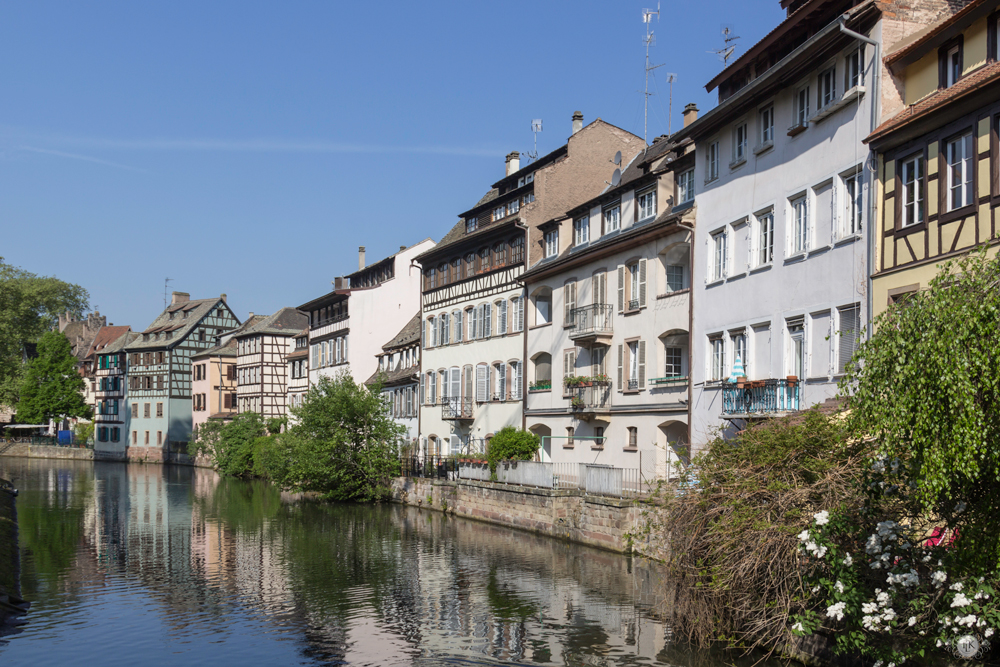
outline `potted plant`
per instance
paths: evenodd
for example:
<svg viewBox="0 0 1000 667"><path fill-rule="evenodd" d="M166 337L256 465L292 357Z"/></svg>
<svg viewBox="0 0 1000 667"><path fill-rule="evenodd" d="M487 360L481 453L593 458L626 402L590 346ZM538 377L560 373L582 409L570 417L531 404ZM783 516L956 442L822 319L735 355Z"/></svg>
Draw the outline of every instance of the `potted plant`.
<svg viewBox="0 0 1000 667"><path fill-rule="evenodd" d="M611 384L611 379L609 375L605 374L598 374L590 378L594 385L602 386L606 386Z"/></svg>
<svg viewBox="0 0 1000 667"><path fill-rule="evenodd" d="M571 406L573 410L580 410L585 407L585 403L582 398L578 396L574 396L571 401Z"/></svg>

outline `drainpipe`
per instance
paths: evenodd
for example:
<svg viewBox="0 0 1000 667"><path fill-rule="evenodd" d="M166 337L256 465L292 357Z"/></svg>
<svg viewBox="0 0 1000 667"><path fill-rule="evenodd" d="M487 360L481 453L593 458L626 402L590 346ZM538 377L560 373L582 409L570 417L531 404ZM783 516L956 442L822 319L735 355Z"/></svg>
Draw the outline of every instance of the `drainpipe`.
<svg viewBox="0 0 1000 667"><path fill-rule="evenodd" d="M694 293L693 284L695 253L695 230L693 225L687 224L682 221L678 221L679 227L689 230L690 234L689 253L689 280L692 284L689 289L688 338L688 375L687 392L688 396L687 403L688 429L688 452L689 462L693 454L692 438L693 434L693 389L692 385L693 367L694 324L693 320L694 310Z"/></svg>
<svg viewBox="0 0 1000 667"><path fill-rule="evenodd" d="M869 195L869 229L867 235L867 257L866 286L867 295L866 314L867 336L871 337L871 325L873 317L873 283L872 274L874 267L874 257L876 233L873 227L876 215L876 208L875 185L877 178L875 171L879 165L875 159L873 166L873 175ZM850 30L841 22L839 29L844 34L874 47L872 74L872 95L870 103L871 112L870 127L870 134L877 128L880 114L881 63L880 54L881 49L878 41L860 33Z"/></svg>

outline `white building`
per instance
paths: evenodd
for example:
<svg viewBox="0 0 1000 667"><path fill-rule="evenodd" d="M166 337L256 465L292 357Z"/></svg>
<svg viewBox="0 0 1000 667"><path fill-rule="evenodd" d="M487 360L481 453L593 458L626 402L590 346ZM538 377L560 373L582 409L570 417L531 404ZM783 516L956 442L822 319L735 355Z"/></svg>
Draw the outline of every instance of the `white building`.
<svg viewBox="0 0 1000 667"><path fill-rule="evenodd" d="M378 357L378 368L365 383L370 386L380 383L382 392L394 421L405 429L403 444L408 447L413 447L419 432L419 409L418 378L420 371L420 344L421 322L419 312L388 342L382 346L382 353Z"/></svg>
<svg viewBox="0 0 1000 667"><path fill-rule="evenodd" d="M598 119L584 128L580 111L573 115L573 133L565 145L521 169L517 152L507 155L505 175L470 209L434 249L417 257L424 271L422 310L423 340L420 429L422 451L428 454L483 453L490 438L505 425L523 428L524 344L524 288L518 281L526 265L540 260L545 246L553 243L552 236L540 230L541 223L565 215L566 211L600 193L610 175L607 167L617 151L633 154L643 145L640 138Z"/></svg>
<svg viewBox="0 0 1000 667"><path fill-rule="evenodd" d="M852 354L868 312L870 170L866 168L869 152L863 141L878 121L879 109L872 109L873 100L889 105L895 93L880 64L878 47L887 31L897 38L949 10L945 0L927 0L907 3L823 2L816 0L782 0L789 17L712 80L706 88L719 90L719 105L679 133L699 145L696 175L698 222L695 240L692 443L697 448L708 442L719 429L741 428L751 420L786 413L833 398L843 369ZM748 381L726 384L737 358L742 362Z"/></svg>
<svg viewBox="0 0 1000 667"><path fill-rule="evenodd" d="M689 141L679 146L662 138L647 149L626 158L620 181L593 199L540 226L545 231L554 231L558 241L522 278L528 294L526 425L543 439L544 459L559 463L596 463L641 470L647 478L668 476L668 466L687 456L689 379L690 259L694 219L693 183L694 147Z"/></svg>

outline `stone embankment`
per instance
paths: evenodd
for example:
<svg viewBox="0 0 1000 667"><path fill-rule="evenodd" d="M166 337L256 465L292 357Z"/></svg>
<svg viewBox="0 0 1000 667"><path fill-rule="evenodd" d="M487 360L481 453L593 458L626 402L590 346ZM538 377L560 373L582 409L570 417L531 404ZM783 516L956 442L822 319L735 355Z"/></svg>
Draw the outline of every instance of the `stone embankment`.
<svg viewBox="0 0 1000 667"><path fill-rule="evenodd" d="M446 512L457 516L530 531L535 533L572 541L620 553L636 553L660 559L666 556L664 543L648 541L649 505L642 501L588 495L576 489L550 489L468 480L445 480L413 478L398 478L393 485L393 499L403 504Z"/></svg>
<svg viewBox="0 0 1000 667"><path fill-rule="evenodd" d="M0 456L55 459L122 461L145 463L165 463L212 468L214 464L210 458L204 456L190 457L186 453L166 452L158 448L148 447L129 448L124 452L103 452L88 448L30 444L24 443L14 443L0 446Z"/></svg>

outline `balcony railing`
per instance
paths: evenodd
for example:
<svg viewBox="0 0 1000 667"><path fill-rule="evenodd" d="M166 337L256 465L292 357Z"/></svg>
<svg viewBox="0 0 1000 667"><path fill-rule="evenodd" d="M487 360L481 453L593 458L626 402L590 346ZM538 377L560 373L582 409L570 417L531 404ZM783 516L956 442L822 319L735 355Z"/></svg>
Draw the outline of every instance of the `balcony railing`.
<svg viewBox="0 0 1000 667"><path fill-rule="evenodd" d="M627 308L628 311L634 311L639 309L639 299L633 299L628 301Z"/></svg>
<svg viewBox="0 0 1000 667"><path fill-rule="evenodd" d="M600 335L611 335L613 331L613 308L611 304L592 304L592 305L575 308L570 311L572 329L569 334L571 339Z"/></svg>
<svg viewBox="0 0 1000 667"><path fill-rule="evenodd" d="M792 412L799 410L800 384L799 380L778 379L747 381L743 384L723 382L723 416L765 417Z"/></svg>
<svg viewBox="0 0 1000 667"><path fill-rule="evenodd" d="M442 420L469 420L473 419L473 413L474 403L473 399L455 398L441 399L442 411Z"/></svg>
<svg viewBox="0 0 1000 667"><path fill-rule="evenodd" d="M601 384L593 383L588 386L576 386L568 388L571 401L571 411L583 413L607 409L611 407L611 387L610 383Z"/></svg>

